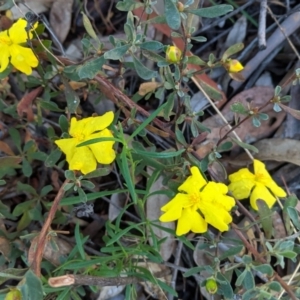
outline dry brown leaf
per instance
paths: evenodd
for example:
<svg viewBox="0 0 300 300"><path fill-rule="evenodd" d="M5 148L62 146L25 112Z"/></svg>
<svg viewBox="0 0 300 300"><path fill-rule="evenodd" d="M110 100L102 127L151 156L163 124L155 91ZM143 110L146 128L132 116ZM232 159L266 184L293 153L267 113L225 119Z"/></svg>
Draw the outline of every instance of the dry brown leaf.
<svg viewBox="0 0 300 300"><path fill-rule="evenodd" d="M9 260L9 255L11 251L11 246L10 241L5 238L6 237L0 237L0 251L1 253L8 262Z"/></svg>
<svg viewBox="0 0 300 300"><path fill-rule="evenodd" d="M111 196L110 202L108 215L108 219L111 221L115 220L119 215L121 211L124 207L127 198L126 194L122 193L116 193Z"/></svg>
<svg viewBox="0 0 300 300"><path fill-rule="evenodd" d="M33 11L37 14L39 14L48 11L49 8L54 0L26 0L23 2L29 7L26 7L23 3L19 3L18 6L13 6L11 9L13 20L16 20L20 18L24 18L25 14L28 12Z"/></svg>
<svg viewBox="0 0 300 300"><path fill-rule="evenodd" d="M77 90L81 88L86 86L87 84L85 82L81 82L71 81L69 83L73 90ZM59 88L62 92L63 91L65 87L64 85L60 85Z"/></svg>
<svg viewBox="0 0 300 300"><path fill-rule="evenodd" d="M155 278L159 279L169 285L171 281L171 273L169 268L161 264L154 263L150 262L144 262L142 261L137 263L138 266L146 268ZM148 294L155 299L162 300L166 300L167 298L165 293L161 288L161 287L156 284L152 284L154 283L148 281L144 282L140 282L140 283ZM164 275L159 275L162 274Z"/></svg>
<svg viewBox="0 0 300 300"><path fill-rule="evenodd" d="M34 121L34 116L32 108L32 103L36 98L43 90L43 86L42 88L41 86L36 88L24 96L20 101L17 106L17 111L19 116L23 118L23 114L26 114L27 116L27 121L30 122Z"/></svg>
<svg viewBox="0 0 300 300"><path fill-rule="evenodd" d="M73 0L56 0L53 4L50 13L50 24L58 39L61 43L65 40L70 30L72 13Z"/></svg>
<svg viewBox="0 0 300 300"><path fill-rule="evenodd" d="M259 150L259 153L255 154L255 157L263 161L266 160L273 160L281 162L288 162L300 166L300 141L296 140L288 139L283 139L274 138L268 139L261 140L253 145Z"/></svg>
<svg viewBox="0 0 300 300"><path fill-rule="evenodd" d="M64 257L66 258L70 253L73 247L70 244L56 236L51 236L47 241L47 242L44 249L43 257L53 264L54 266L58 266L61 265L61 261ZM32 264L36 257L36 251L37 243L39 239L39 238L38 234L31 242L30 248L28 252L28 261L30 265ZM57 249L53 249L52 242L55 246L56 244Z"/></svg>
<svg viewBox="0 0 300 300"><path fill-rule="evenodd" d="M281 125L286 114L285 112L276 113L273 109L273 106L271 103L260 111L269 115L269 120L261 122L261 126L257 128L253 126L251 118L249 119L236 129L235 131L244 142L248 143L252 143L256 141L269 136ZM274 90L270 87L254 87L240 93L234 97L226 104L222 110L222 113L230 124L234 123L235 114L230 110L230 106L235 102L239 102L245 105L251 101L251 107L261 107L273 98ZM222 136L229 130L227 127L218 115L215 115L203 121L203 125L211 129L211 133L207 134L207 141L211 141L217 143Z"/></svg>
<svg viewBox="0 0 300 300"><path fill-rule="evenodd" d="M147 219L152 220L158 220L162 213L160 208L167 203L170 199L164 194L156 194L154 195L150 195L147 200L146 207L146 213ZM176 244L173 235L167 232L156 227L157 226L152 226L152 230L157 237L161 239L166 237L166 240L161 244L160 253L162 257L165 261L168 261L172 254ZM160 176L153 184L149 189L149 193L165 189L165 187L162 182L163 178ZM175 228L175 222L170 222L166 223L158 222L157 224L166 228L174 230ZM146 171L150 175L154 172L149 166ZM149 235L149 242L151 246L152 243L151 235Z"/></svg>
<svg viewBox="0 0 300 300"><path fill-rule="evenodd" d="M139 88L138 94L142 96L144 96L149 93L155 91L158 87L162 86L162 84L157 82L144 82L146 83L142 83Z"/></svg>
<svg viewBox="0 0 300 300"><path fill-rule="evenodd" d="M281 216L277 211L273 211L272 216L272 221L274 229L273 234L274 232L274 238L277 239L282 239L286 237L287 235L284 223Z"/></svg>
<svg viewBox="0 0 300 300"><path fill-rule="evenodd" d="M2 141L0 141L0 151L5 153L6 154L11 156L15 156L14 152L13 151L8 144Z"/></svg>

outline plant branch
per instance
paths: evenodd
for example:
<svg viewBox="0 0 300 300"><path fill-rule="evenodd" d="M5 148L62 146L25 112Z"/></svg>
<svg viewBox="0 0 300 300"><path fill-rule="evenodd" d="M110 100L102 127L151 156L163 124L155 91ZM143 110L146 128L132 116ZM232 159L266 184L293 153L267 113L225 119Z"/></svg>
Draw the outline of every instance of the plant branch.
<svg viewBox="0 0 300 300"><path fill-rule="evenodd" d="M247 249L252 253L257 260L263 264L265 264L268 262L262 256L247 240L235 224L232 223L231 225L234 230L239 237L242 241ZM274 276L276 280L280 283L283 288L288 294L292 300L297 300L297 298L291 289L287 284L278 274L274 269Z"/></svg>
<svg viewBox="0 0 300 300"><path fill-rule="evenodd" d="M39 235L37 243L31 245L31 248L34 247L36 248L35 255L35 257L31 265L31 268L35 274L39 277L41 276L41 263L45 246L46 245L48 232L50 228L52 222L54 218L60 202L65 192L64 189L65 185L70 181L66 179L65 181L59 190L54 200L45 222Z"/></svg>

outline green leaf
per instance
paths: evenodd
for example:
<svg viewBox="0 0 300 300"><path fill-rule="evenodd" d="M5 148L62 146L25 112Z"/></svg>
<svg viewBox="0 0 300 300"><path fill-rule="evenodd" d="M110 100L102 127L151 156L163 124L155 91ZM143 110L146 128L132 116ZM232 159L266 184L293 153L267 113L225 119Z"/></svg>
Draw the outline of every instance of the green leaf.
<svg viewBox="0 0 300 300"><path fill-rule="evenodd" d="M66 116L62 114L61 116L60 114L59 120L59 124L62 132L68 132L69 128L69 122Z"/></svg>
<svg viewBox="0 0 300 300"><path fill-rule="evenodd" d="M229 47L224 53L222 57L222 61L226 61L229 57L239 52L244 48L244 44L242 43L239 43L235 44Z"/></svg>
<svg viewBox="0 0 300 300"><path fill-rule="evenodd" d="M233 289L232 288L230 283L222 273L218 272L217 274L217 278L216 278L219 285L220 286L220 290L223 296L227 299L233 299L234 297Z"/></svg>
<svg viewBox="0 0 300 300"><path fill-rule="evenodd" d="M117 47L110 50L105 53L104 56L105 59L118 60L123 57L128 50L130 46L131 45L122 45L124 46Z"/></svg>
<svg viewBox="0 0 300 300"><path fill-rule="evenodd" d="M131 134L130 139L131 140L137 135L139 134L141 130L142 130L158 116L161 111L165 108L166 104L166 103L160 106L153 112L151 114L143 123L139 125L137 129Z"/></svg>
<svg viewBox="0 0 300 300"><path fill-rule="evenodd" d="M135 68L135 69L137 73L142 79L147 80L151 79L157 76L157 72L149 69L142 64L139 59L136 58L135 55L132 55L133 61Z"/></svg>
<svg viewBox="0 0 300 300"><path fill-rule="evenodd" d="M139 45L141 49L156 51L160 50L163 46L163 44L159 42L155 41L147 41L145 42L144 42L140 44Z"/></svg>
<svg viewBox="0 0 300 300"><path fill-rule="evenodd" d="M122 1L118 1L116 5L116 8L121 11L131 11L142 6L144 6L144 4L142 3L131 0L124 0Z"/></svg>
<svg viewBox="0 0 300 300"><path fill-rule="evenodd" d="M233 144L232 142L228 141L225 142L219 146L218 145L217 151L221 152L226 151L228 151L232 148Z"/></svg>
<svg viewBox="0 0 300 300"><path fill-rule="evenodd" d="M86 258L85 252L83 246L82 239L80 235L80 232L79 225L80 224L76 223L75 230L75 239L77 248L82 260L85 260Z"/></svg>
<svg viewBox="0 0 300 300"><path fill-rule="evenodd" d="M246 273L244 278L243 285L246 290L250 290L254 288L255 286L253 274L250 271L246 270L245 271Z"/></svg>
<svg viewBox="0 0 300 300"><path fill-rule="evenodd" d="M197 36L199 37L191 37L191 41L192 40L199 42L206 42L207 40L207 38L202 36Z"/></svg>
<svg viewBox="0 0 300 300"><path fill-rule="evenodd" d="M117 158L117 162L122 174L124 178L129 191L133 202L134 203L136 204L138 199L137 196L136 190L135 189L134 178L132 178L132 174L133 175L130 171L127 159L126 151L128 151L124 146L121 153L121 154L119 158Z"/></svg>
<svg viewBox="0 0 300 300"><path fill-rule="evenodd" d="M42 100L39 100L39 101L41 108L52 111L57 112L64 112L64 110L58 107L58 106L55 102Z"/></svg>
<svg viewBox="0 0 300 300"><path fill-rule="evenodd" d="M146 156L152 158L168 158L175 157L180 155L186 151L187 150L183 149L177 151L173 151L155 152L143 151L136 149L134 149L135 152L140 155Z"/></svg>
<svg viewBox="0 0 300 300"><path fill-rule="evenodd" d="M104 168L99 168L94 171L87 174L82 177L87 179L90 178L96 178L100 177L105 176L111 173L111 168L107 167L102 167Z"/></svg>
<svg viewBox="0 0 300 300"><path fill-rule="evenodd" d="M268 276L272 276L274 272L273 268L270 265L266 264L262 264L260 265L254 266L254 265L251 267L255 270L264 274L267 274Z"/></svg>
<svg viewBox="0 0 300 300"><path fill-rule="evenodd" d="M38 196L36 189L32 187L32 186L28 184L24 184L20 182L18 182L17 185L17 190L20 191L25 192L31 195Z"/></svg>
<svg viewBox="0 0 300 300"><path fill-rule="evenodd" d="M171 0L165 0L165 10L164 14L166 18L167 23L169 27L175 30L178 30L180 26L181 22L181 17L177 7L175 3Z"/></svg>
<svg viewBox="0 0 300 300"><path fill-rule="evenodd" d="M72 88L68 80L62 75L60 77L63 83L64 87L64 92L67 102L68 112L72 114L75 114L77 110L77 108L80 102L79 98L77 94Z"/></svg>
<svg viewBox="0 0 300 300"><path fill-rule="evenodd" d="M297 210L293 207L287 207L287 212L294 225L295 225L298 230L300 230L300 225L299 218Z"/></svg>
<svg viewBox="0 0 300 300"><path fill-rule="evenodd" d="M89 19L84 12L80 12L82 13L83 20L83 24L85 29L90 37L97 41L99 41L97 36Z"/></svg>
<svg viewBox="0 0 300 300"><path fill-rule="evenodd" d="M84 64L77 67L78 74L80 79L93 79L97 74L97 73L101 71L102 67L105 62L105 60L104 56L100 56L100 57L88 61L84 63Z"/></svg>
<svg viewBox="0 0 300 300"><path fill-rule="evenodd" d="M205 66L206 66L206 62L201 59L200 58L200 57L194 55L192 56L188 56L188 58L187 63L196 65Z"/></svg>
<svg viewBox="0 0 300 300"><path fill-rule="evenodd" d="M23 174L27 177L30 177L32 174L32 169L31 165L28 161L27 159L23 158L22 166L22 170Z"/></svg>
<svg viewBox="0 0 300 300"><path fill-rule="evenodd" d="M276 281L271 281L268 285L269 289L274 290L272 291L280 292L282 289L281 285Z"/></svg>
<svg viewBox="0 0 300 300"><path fill-rule="evenodd" d="M221 91L215 88L203 81L201 81L199 82L201 86L208 95L211 98L216 101L218 101L222 100L222 95Z"/></svg>
<svg viewBox="0 0 300 300"><path fill-rule="evenodd" d="M259 216L265 235L267 239L270 239L272 237L273 229L272 212L268 205L267 204L263 199L258 199L256 202L256 203L258 207L258 212Z"/></svg>
<svg viewBox="0 0 300 300"><path fill-rule="evenodd" d="M56 150L53 150L47 158L45 162L45 166L51 168L49 167L53 167L57 162L60 158L62 154L62 152L58 149L54 149Z"/></svg>
<svg viewBox="0 0 300 300"><path fill-rule="evenodd" d="M235 113L246 115L248 115L249 111L250 110L246 108L243 104L239 102L237 102L233 103L230 107L230 110Z"/></svg>
<svg viewBox="0 0 300 300"><path fill-rule="evenodd" d="M44 299L44 296L42 284L41 280L30 270L26 272L24 280L20 283L22 284L18 286L22 294L22 300L39 300Z"/></svg>
<svg viewBox="0 0 300 300"><path fill-rule="evenodd" d="M252 151L256 153L260 152L259 151L257 148L252 145L245 143L240 141L235 138L231 137L231 138L236 144L245 149L251 150Z"/></svg>
<svg viewBox="0 0 300 300"><path fill-rule="evenodd" d="M151 60L156 62L160 62L167 63L166 59L158 54L154 52L147 50L142 50L142 54L147 58Z"/></svg>
<svg viewBox="0 0 300 300"><path fill-rule="evenodd" d="M244 246L242 245L239 245L235 246L231 248L223 253L222 254L219 258L221 260L223 260L231 256L237 255L237 254L241 253L242 249L243 251Z"/></svg>
<svg viewBox="0 0 300 300"><path fill-rule="evenodd" d="M278 252L278 254L290 259L294 259L297 255L298 254L293 251L281 251L283 252Z"/></svg>
<svg viewBox="0 0 300 300"><path fill-rule="evenodd" d="M174 92L172 92L167 98L166 105L163 111L164 119L168 121L170 121L170 116L171 116L174 105L176 93Z"/></svg>
<svg viewBox="0 0 300 300"><path fill-rule="evenodd" d="M22 152L21 145L21 138L20 134L18 130L12 127L10 127L8 131L12 139L14 144L17 148L19 152Z"/></svg>
<svg viewBox="0 0 300 300"><path fill-rule="evenodd" d="M225 5L218 5L211 7L198 9L192 10L187 9L185 12L191 13L201 17L208 18L215 18L224 15L229 12L233 11L233 6L224 4Z"/></svg>

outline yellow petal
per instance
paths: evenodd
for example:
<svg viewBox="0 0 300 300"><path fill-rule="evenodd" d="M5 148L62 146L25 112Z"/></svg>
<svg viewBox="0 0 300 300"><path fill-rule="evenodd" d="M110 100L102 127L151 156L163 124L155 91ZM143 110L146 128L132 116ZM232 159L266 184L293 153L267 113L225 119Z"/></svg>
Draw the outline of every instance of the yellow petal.
<svg viewBox="0 0 300 300"><path fill-rule="evenodd" d="M217 194L215 193L222 194L227 194L228 190L228 187L224 184L222 183L208 182L208 184L204 187L203 192L209 193L213 195Z"/></svg>
<svg viewBox="0 0 300 300"><path fill-rule="evenodd" d="M77 121L76 118L72 118L71 121L70 132L69 130L70 135L74 137L80 135L84 136L85 140L93 133L104 129L108 127L112 122L114 117L114 112L110 111L101 116L85 118L81 120Z"/></svg>
<svg viewBox="0 0 300 300"><path fill-rule="evenodd" d="M224 207L220 206L220 205L203 202L200 209L202 214L204 217L206 222L208 223L222 232L228 230L229 228L228 224L232 222L232 218L228 211L225 210Z"/></svg>
<svg viewBox="0 0 300 300"><path fill-rule="evenodd" d="M190 170L192 175L189 176L181 186L179 186L178 190L181 191L183 191L187 193L195 193L199 192L202 187L207 183L200 172L200 171L197 166L193 166Z"/></svg>
<svg viewBox="0 0 300 300"><path fill-rule="evenodd" d="M190 202L189 196L185 194L179 193L177 195L165 205L160 209L165 212L173 209L187 207L192 205Z"/></svg>
<svg viewBox="0 0 300 300"><path fill-rule="evenodd" d="M179 207L174 207L166 212L158 219L162 222L169 222L177 220L181 217L182 213L182 208L178 206Z"/></svg>
<svg viewBox="0 0 300 300"><path fill-rule="evenodd" d="M1 36L0 38L0 72L3 72L7 67L9 63L9 56L10 58L9 47L7 45L3 44L1 44Z"/></svg>
<svg viewBox="0 0 300 300"><path fill-rule="evenodd" d="M230 182L237 182L241 180L242 179L246 179L250 180L254 182L255 180L255 175L248 170L247 168L244 168L230 175L229 175L228 179L229 177Z"/></svg>
<svg viewBox="0 0 300 300"><path fill-rule="evenodd" d="M188 208L184 209L183 208L182 214L178 221L176 232L177 235L179 236L187 233L191 230L196 233L202 233L207 231L207 224L203 219L198 212L192 209Z"/></svg>
<svg viewBox="0 0 300 300"><path fill-rule="evenodd" d="M72 138L67 138L69 139L64 139L56 140L55 143L61 150L61 151L65 153L67 162L70 162L74 154L76 149L76 145L77 143L76 139Z"/></svg>
<svg viewBox="0 0 300 300"><path fill-rule="evenodd" d="M115 159L116 155L113 146L115 142L113 141L102 141L104 142L95 143L87 146L91 149L91 150L99 163L104 164L108 164L112 163ZM105 137L113 137L113 136L110 130L106 129L105 129L100 132L95 134L90 135L89 138L90 139Z"/></svg>
<svg viewBox="0 0 300 300"><path fill-rule="evenodd" d="M10 29L8 30L10 38L14 44L19 44L26 43L29 35L30 40L32 37L32 33L30 32L27 33L26 31L27 21L23 19L18 19L18 21L14 23Z"/></svg>
<svg viewBox="0 0 300 300"><path fill-rule="evenodd" d="M256 180L260 183L261 183L267 187L271 190L273 194L279 197L286 197L286 193L282 188L278 186L274 180L272 178L266 169L265 164L258 160L254 160L254 167L256 178Z"/></svg>
<svg viewBox="0 0 300 300"><path fill-rule="evenodd" d="M27 48L14 44L9 47L9 48L11 56L11 63L15 68L29 76L32 72L32 67L36 67L38 64L38 60L31 49Z"/></svg>
<svg viewBox="0 0 300 300"><path fill-rule="evenodd" d="M234 59L230 59L228 62L228 71L231 73L237 73L243 70L244 68L243 66L238 60Z"/></svg>
<svg viewBox="0 0 300 300"><path fill-rule="evenodd" d="M250 193L252 189L255 184L253 181L246 179L241 179L241 180L234 182L230 183L228 186L228 188L229 190L236 199L241 200L249 197Z"/></svg>
<svg viewBox="0 0 300 300"><path fill-rule="evenodd" d="M259 199L264 200L270 208L273 206L276 201L275 197L270 193L270 192L263 184L257 183L251 194L250 199L250 203L252 207L254 210L258 210L257 203L256 205L256 200Z"/></svg>
<svg viewBox="0 0 300 300"><path fill-rule="evenodd" d="M80 170L83 174L87 174L97 169L97 163L95 158L93 154L89 148L85 146L81 147L75 148L76 149L72 158L69 162L69 169L72 170Z"/></svg>

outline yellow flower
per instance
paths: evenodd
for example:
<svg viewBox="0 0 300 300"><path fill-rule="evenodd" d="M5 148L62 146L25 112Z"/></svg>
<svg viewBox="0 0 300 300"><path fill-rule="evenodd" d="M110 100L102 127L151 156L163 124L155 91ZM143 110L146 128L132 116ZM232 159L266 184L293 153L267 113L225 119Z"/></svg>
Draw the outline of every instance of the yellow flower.
<svg viewBox="0 0 300 300"><path fill-rule="evenodd" d="M63 139L55 141L58 146L66 155L66 159L69 164L69 170L80 170L84 175L95 170L97 166L97 162L103 164L111 164L115 158L115 152L112 147L113 147L114 141L105 141L87 145L89 146L75 147L79 144L92 139L99 138L109 138L113 137L111 131L107 128L112 122L115 114L111 111L106 113L102 116L85 118L79 121L74 118L71 119L71 123L69 133L73 138Z"/></svg>
<svg viewBox="0 0 300 300"><path fill-rule="evenodd" d="M227 68L230 74L231 73L237 73L243 70L244 68L243 66L238 60L234 59L228 59L227 62Z"/></svg>
<svg viewBox="0 0 300 300"><path fill-rule="evenodd" d="M166 60L169 62L174 63L178 63L181 59L182 52L181 51L178 47L174 46L168 46L166 53Z"/></svg>
<svg viewBox="0 0 300 300"><path fill-rule="evenodd" d="M31 40L33 34L29 31L28 33L26 30L27 21L23 19L19 19L16 23L14 23L10 29L0 32L0 72L3 72L8 66L9 62L18 70L29 76L32 72L32 68L38 66L38 60L31 49L20 45L26 43L28 36Z"/></svg>
<svg viewBox="0 0 300 300"><path fill-rule="evenodd" d="M276 184L266 169L264 163L258 160L254 160L254 174L250 172L246 167L233 174L229 175L230 184L228 187L231 192L236 199L241 200L250 197L250 203L253 209L258 210L256 202L259 198L260 199L264 200L271 209L276 200L274 196L281 197L286 197L285 191Z"/></svg>
<svg viewBox="0 0 300 300"><path fill-rule="evenodd" d="M164 213L159 220L163 222L168 222L178 220L176 232L177 235L182 235L191 231L197 233L202 233L207 231L208 224L210 224L221 231L227 231L229 228L228 224L232 222L232 218L229 212L235 204L234 198L226 195L228 189L225 184L205 181L198 168L194 166L195 167L191 167L191 174L178 189L180 193L179 193L168 203L161 208Z"/></svg>

